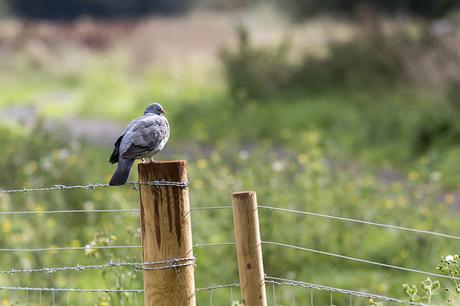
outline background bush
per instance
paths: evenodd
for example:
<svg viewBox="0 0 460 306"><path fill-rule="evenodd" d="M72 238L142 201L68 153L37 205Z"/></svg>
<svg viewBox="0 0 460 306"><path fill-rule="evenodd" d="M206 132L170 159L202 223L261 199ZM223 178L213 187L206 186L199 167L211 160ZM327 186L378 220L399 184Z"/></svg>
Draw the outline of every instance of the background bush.
<svg viewBox="0 0 460 306"><path fill-rule="evenodd" d="M320 13L334 13L344 15L359 17L360 14L365 13L361 10L367 10L367 13L383 12L392 13L408 14L421 16L425 18L440 18L454 8L460 5L457 0L428 0L424 1L412 0L405 1L395 0L360 0L356 1L338 0L288 0L277 3L282 4L282 8L287 9L290 13L298 18L303 18Z"/></svg>
<svg viewBox="0 0 460 306"><path fill-rule="evenodd" d="M328 90L332 87L336 89L351 89L378 90L404 82L406 76L403 62L396 50L389 43L390 39L382 37L382 41L366 37L344 42L336 42L330 43L326 57L306 55L296 64L289 62L290 45L286 42L273 47L261 47L252 45L249 33L244 27L240 27L238 31L237 47L224 49L221 54L226 79L229 92L238 104L246 98L253 99L263 98L268 99L281 96L290 96Z"/></svg>
<svg viewBox="0 0 460 306"><path fill-rule="evenodd" d="M66 19L87 16L113 18L143 16L147 14L156 13L168 14L175 13L181 13L187 10L191 4L191 0L134 0L130 1L116 0L94 0L90 1L80 0L64 0L60 1L48 0L39 0L35 1L21 0L1 0L6 2L11 12L18 16L33 19Z"/></svg>

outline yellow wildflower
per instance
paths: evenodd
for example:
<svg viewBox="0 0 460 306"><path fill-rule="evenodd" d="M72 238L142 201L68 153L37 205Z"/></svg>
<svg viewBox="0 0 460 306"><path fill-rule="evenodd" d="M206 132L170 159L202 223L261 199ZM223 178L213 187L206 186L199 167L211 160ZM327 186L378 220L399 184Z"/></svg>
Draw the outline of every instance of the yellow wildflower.
<svg viewBox="0 0 460 306"><path fill-rule="evenodd" d="M386 201L385 199L384 206L384 207L388 209L392 209L394 207L394 203L393 200L389 199L387 199Z"/></svg>
<svg viewBox="0 0 460 306"><path fill-rule="evenodd" d="M56 220L54 219L48 218L46 221L46 225L51 228L57 227L56 226Z"/></svg>
<svg viewBox="0 0 460 306"><path fill-rule="evenodd" d="M455 196L453 194L449 193L450 194L446 194L444 197L444 201L445 203L451 205L449 204L453 204L455 200Z"/></svg>
<svg viewBox="0 0 460 306"><path fill-rule="evenodd" d="M80 247L81 245L80 241L76 239L74 239L70 241L70 246L73 247Z"/></svg>
<svg viewBox="0 0 460 306"><path fill-rule="evenodd" d="M284 128L286 129L282 129L281 132L281 138L285 140L286 140L290 139L292 134L291 131L291 130Z"/></svg>
<svg viewBox="0 0 460 306"><path fill-rule="evenodd" d="M205 186L204 185L203 181L199 179L195 179L193 182L193 187L197 189L201 189Z"/></svg>
<svg viewBox="0 0 460 306"><path fill-rule="evenodd" d="M407 200L404 196L400 196L397 201L398 206L403 207L405 207L407 204Z"/></svg>
<svg viewBox="0 0 460 306"><path fill-rule="evenodd" d="M419 177L419 176L418 172L417 172L413 170L411 171L410 171L408 175L408 179L411 181L416 181Z"/></svg>
<svg viewBox="0 0 460 306"><path fill-rule="evenodd" d="M207 166L207 161L204 159L199 159L197 162L197 167L200 169L205 169Z"/></svg>
<svg viewBox="0 0 460 306"><path fill-rule="evenodd" d="M4 233L11 233L12 229L12 223L10 219L5 219L3 223L2 224L2 229Z"/></svg>
<svg viewBox="0 0 460 306"><path fill-rule="evenodd" d="M59 252L56 250L50 250L50 254L56 254ZM59 247L58 246L54 245L49 246L50 249L54 249Z"/></svg>
<svg viewBox="0 0 460 306"><path fill-rule="evenodd" d="M320 137L319 133L315 130L311 131L309 131L304 134L303 137L305 140L307 142L311 144L317 144L318 142Z"/></svg>
<svg viewBox="0 0 460 306"><path fill-rule="evenodd" d="M306 164L308 161L308 156L306 154L302 153L298 155L297 158L298 162L302 164Z"/></svg>

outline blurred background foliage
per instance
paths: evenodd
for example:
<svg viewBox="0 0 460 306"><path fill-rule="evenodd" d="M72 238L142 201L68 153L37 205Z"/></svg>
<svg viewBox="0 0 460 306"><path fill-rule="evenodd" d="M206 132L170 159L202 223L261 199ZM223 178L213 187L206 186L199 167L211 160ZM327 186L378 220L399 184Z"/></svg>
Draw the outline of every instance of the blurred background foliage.
<svg viewBox="0 0 460 306"><path fill-rule="evenodd" d="M211 7L238 8L258 4L263 1L257 0L242 1L238 0L225 1L197 0L174 0L170 1L160 0L134 0L129 2L118 0L95 0L91 1L79 0L63 0L58 3L48 0L38 0L31 3L24 0L2 0L9 11L20 16L28 18L63 19L83 16L104 17L108 18L144 16L151 13L172 14L182 13L197 5L203 5ZM329 0L325 1L315 0L304 1L300 0L277 1L271 0L273 4L286 8L289 13L300 18L304 18L319 13L331 13L344 14L356 17L369 12L403 13L420 16L426 18L433 18L442 17L451 10L459 6L458 0L428 0L424 1L410 0L357 0L353 1L339 0Z"/></svg>
<svg viewBox="0 0 460 306"><path fill-rule="evenodd" d="M0 185L1 189L107 182L114 169L107 161L115 139L129 121L140 114L151 100L163 103L172 127L172 136L160 159L181 158L190 161L191 201L193 207L229 204L231 191L256 189L260 203L454 234L458 233L455 220L460 206L460 64L460 15L457 1L271 1L210 0L180 1L44 1L0 0L0 46ZM260 209L262 240L276 241L433 272L440 256L456 252L458 242L268 211ZM139 243L138 214L85 214L74 215L0 216L0 248L103 245L134 245ZM403 297L402 283L416 283L424 277L271 246L264 247L267 274L321 284ZM0 211L75 209L138 208L137 191L122 189L0 195ZM1 285L100 288L142 288L142 276L135 271L112 269L106 272L96 271L0 276ZM88 251L2 254L1 269L58 266L141 260L137 250ZM197 248L197 287L235 282L237 278L235 251L230 247L218 248ZM194 243L233 241L231 210L193 212ZM133 305L133 296L97 296L95 304L117 304L124 297ZM229 290L214 291L213 299L217 305L231 304ZM279 303L291 302L291 289L277 288ZM199 305L209 301L209 295L198 293ZM333 303L349 302L347 297L336 295ZM329 296L317 295L318 302L329 300ZM299 304L306 295L299 292L296 297Z"/></svg>

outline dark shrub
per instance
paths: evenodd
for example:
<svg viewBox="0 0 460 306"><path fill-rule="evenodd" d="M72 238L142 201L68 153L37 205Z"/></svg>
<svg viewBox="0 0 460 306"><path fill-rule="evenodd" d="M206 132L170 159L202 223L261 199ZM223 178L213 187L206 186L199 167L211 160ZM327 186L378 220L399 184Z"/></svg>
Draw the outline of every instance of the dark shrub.
<svg viewBox="0 0 460 306"><path fill-rule="evenodd" d="M460 6L460 2L456 0L403 0L357 0L353 1L347 0L285 0L276 2L296 18L304 18L313 15L322 13L331 14L331 13L349 16L355 16L364 8L377 12L381 12L393 14L404 13L419 16L430 19L442 17L451 10Z"/></svg>
<svg viewBox="0 0 460 306"><path fill-rule="evenodd" d="M238 44L236 50L228 49L221 50L221 59L224 67L226 80L230 94L239 104L247 98L265 98L282 92L287 84L292 72L292 68L287 61L287 57L288 45L284 43L274 48L259 48L252 46L247 28L239 27L237 32L238 36Z"/></svg>
<svg viewBox="0 0 460 306"><path fill-rule="evenodd" d="M320 91L330 91L330 89L353 88L361 90L376 89L388 86L402 81L405 77L404 66L393 48L388 45L386 40L380 41L373 39L362 39L330 44L330 53L325 58L307 55L296 65L290 62L288 57L289 45L285 43L275 47L269 48L255 47L251 45L249 35L246 29L241 27L238 32L238 45L236 49L224 49L221 53L228 88L232 97L240 103L248 99L273 98L280 96L302 94Z"/></svg>
<svg viewBox="0 0 460 306"><path fill-rule="evenodd" d="M12 13L18 16L33 19L56 19L61 20L74 18L82 16L111 17L127 17L142 16L151 13L178 13L186 11L191 4L191 0L133 0L129 1L119 0L94 0L90 1L82 0L62 0L58 1L52 0L36 0L32 1L26 0L6 0L9 7Z"/></svg>
<svg viewBox="0 0 460 306"><path fill-rule="evenodd" d="M309 56L305 58L303 62L296 70L292 77L292 82L298 89L317 90L326 90L332 87L362 88L366 89L370 87L374 88L391 85L400 81L405 75L402 63L392 50L383 43L368 39L346 42L334 43L330 45L330 54L325 58L320 58Z"/></svg>
<svg viewBox="0 0 460 306"><path fill-rule="evenodd" d="M420 116L415 125L413 141L412 147L415 154L421 154L426 152L435 146L458 144L460 141L460 124L458 120L458 111L452 108L452 106L444 101L438 101L426 106L420 111Z"/></svg>

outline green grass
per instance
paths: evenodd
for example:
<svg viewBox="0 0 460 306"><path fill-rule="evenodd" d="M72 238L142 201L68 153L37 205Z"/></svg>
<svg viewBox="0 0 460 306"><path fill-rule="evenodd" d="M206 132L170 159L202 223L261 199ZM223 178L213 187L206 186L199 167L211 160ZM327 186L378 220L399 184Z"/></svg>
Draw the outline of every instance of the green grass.
<svg viewBox="0 0 460 306"><path fill-rule="evenodd" d="M20 104L35 104L43 117L81 116L127 122L141 113L146 104L153 99L165 104L172 127L172 135L168 146L185 149L171 158L189 158L190 195L192 206L229 205L232 191L252 189L257 191L260 204L291 208L455 234L458 228L451 197L445 190L459 188L458 147L441 141L426 152L414 152L413 143L416 130L426 114L440 108L435 102L444 99L442 94L428 94L409 88L397 88L391 92L340 91L332 89L325 93L247 102L246 106L236 106L225 90L224 84L213 69L190 67L170 70L154 67L139 75L132 73L117 56L90 59L78 72L51 74L44 69L19 70L0 86L0 103L2 107ZM459 246L453 241L309 217L304 217L260 209L261 231L263 240L283 242L335 253L434 272L439 258L455 251ZM0 187L9 188L108 181L114 167L106 162L110 149L68 142L66 131L59 131L57 136L48 134L39 126L31 131L6 125L1 131ZM4 248L79 245L108 243L107 237L116 236L115 245L139 243L138 218L130 215L122 216L85 214L77 216L0 217L0 243ZM263 248L267 275L290 278L327 285L403 297L401 283L420 281L424 276L386 269L274 246ZM0 210L39 210L91 208L109 209L138 207L138 197L135 191L113 189L0 196ZM111 273L91 272L56 273L45 277L38 275L0 275L1 284L30 286L105 287L142 288L141 276L126 270L117 270ZM2 257L2 269L99 263L115 260L139 261L138 251L106 251L86 255L82 252L28 254L14 253ZM238 281L235 252L232 247L196 249L195 254L198 259L196 278L197 287ZM197 212L192 216L194 243L233 241L231 210ZM218 290L212 295L215 305L230 304L229 290ZM290 289L277 288L278 304L291 301ZM204 293L198 295L199 305L207 303L210 297ZM306 292L296 291L297 303L305 301ZM69 98L63 103L55 92L66 92ZM334 301L340 304L349 297L336 295ZM317 301L327 301L330 296L317 294ZM391 174L392 179L382 179L382 170ZM188 143L200 149L189 149Z"/></svg>
<svg viewBox="0 0 460 306"><path fill-rule="evenodd" d="M223 145L212 149L209 155L190 162L189 176L192 207L229 204L232 191L250 189L258 191L259 203L456 234L456 219L451 216L450 201L439 201L440 189L438 184L430 184L422 189L419 185L427 182L416 182L412 180L385 182L379 179L378 173L363 167L361 170L346 160L328 155L327 148L322 145L323 135L312 130L299 140L297 153L295 150L274 151L272 145L261 145L245 154L246 149L237 145ZM455 250L457 242L333 221L260 209L262 240L282 242L355 257L435 272L434 267L439 257ZM89 147L71 147L35 129L33 141L28 134L16 134L1 141L12 155L5 155L1 167L15 169L15 180L11 181L10 174L5 171L1 178L2 187L46 186L58 183L106 182L114 167L105 163L107 152ZM3 232L1 243L3 247L41 247L41 246L85 245L93 241L98 245L105 245L110 235L117 238L108 244L138 244L138 216L86 214L78 216L2 217L0 229ZM414 282L424 277L275 246L264 246L265 267L267 274L351 289L365 290L402 297L401 285L403 282ZM131 190L66 191L61 193L38 193L3 197L0 204L2 210L39 210L42 209L99 208L99 209L134 208L139 206L137 193ZM140 275L129 273L126 269L104 274L98 272L79 273L78 272L57 273L45 278L39 275L2 276L2 284L117 288L117 279L122 278L122 287L142 287ZM24 266L60 266L77 264L104 263L110 260L139 261L138 251L113 251L96 252L84 257L83 252L28 254L9 254L3 257L3 268ZM212 284L226 284L237 280L235 250L231 247L197 249L197 288ZM194 243L233 241L231 210L201 211L192 214ZM213 296L214 302L228 301L228 290ZM288 292L278 295L279 302L288 300ZM26 155L34 151L34 159ZM335 297L339 302L347 297ZM8 128L2 134L9 135ZM20 148L29 147L29 152ZM76 276L69 279L68 273ZM298 302L303 300L299 293ZM208 297L198 297L207 301Z"/></svg>

